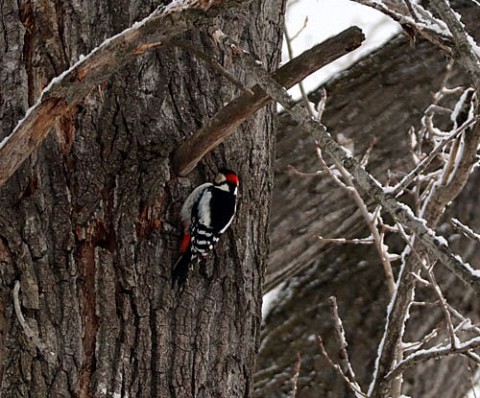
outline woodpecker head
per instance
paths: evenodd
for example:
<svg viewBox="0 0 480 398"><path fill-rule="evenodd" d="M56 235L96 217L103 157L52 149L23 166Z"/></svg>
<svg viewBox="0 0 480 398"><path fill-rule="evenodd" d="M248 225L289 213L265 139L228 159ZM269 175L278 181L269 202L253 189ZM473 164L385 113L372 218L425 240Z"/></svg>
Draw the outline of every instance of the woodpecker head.
<svg viewBox="0 0 480 398"><path fill-rule="evenodd" d="M239 179L237 175L234 171L227 169L220 169L217 174L214 181L214 185L218 187L223 190L235 193L239 185Z"/></svg>

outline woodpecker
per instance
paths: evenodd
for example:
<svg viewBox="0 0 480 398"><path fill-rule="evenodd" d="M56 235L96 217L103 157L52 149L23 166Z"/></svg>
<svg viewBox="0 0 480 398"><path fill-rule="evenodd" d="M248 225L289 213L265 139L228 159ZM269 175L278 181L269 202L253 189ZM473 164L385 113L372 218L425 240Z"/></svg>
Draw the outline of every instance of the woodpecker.
<svg viewBox="0 0 480 398"><path fill-rule="evenodd" d="M205 256L212 251L219 238L229 227L234 217L236 210L237 193L240 180L234 171L226 169L220 169L213 182L204 183L193 190L184 203L181 210L181 217L184 233L180 250L181 256L173 268L172 277L172 284L178 283L183 286L187 278L189 267L193 260L200 256Z"/></svg>

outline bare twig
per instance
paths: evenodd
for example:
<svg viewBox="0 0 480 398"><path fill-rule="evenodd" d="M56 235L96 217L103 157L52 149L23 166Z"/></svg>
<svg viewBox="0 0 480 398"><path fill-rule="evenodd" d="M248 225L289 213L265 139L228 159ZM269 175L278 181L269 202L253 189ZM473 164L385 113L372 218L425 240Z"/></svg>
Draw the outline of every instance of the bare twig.
<svg viewBox="0 0 480 398"><path fill-rule="evenodd" d="M300 373L301 363L301 357L299 353L297 353L297 358L296 363L294 369L294 373L292 381L292 391L291 398L295 398L296 397L297 389L298 378Z"/></svg>
<svg viewBox="0 0 480 398"><path fill-rule="evenodd" d="M311 106L310 102L308 99L303 83L301 80L298 84L301 94L304 103L307 110L311 117L314 117L314 113ZM289 54L289 60L293 60L294 56L292 45L292 40L289 35L287 26L285 23L284 28L284 33L287 46L288 56ZM306 25L306 20L305 23Z"/></svg>
<svg viewBox="0 0 480 398"><path fill-rule="evenodd" d="M455 347L456 343L456 338L450 312L447 306L447 302L438 284L434 275L432 267L428 267L424 266L426 272L429 280L433 289L439 300L441 309L444 314L446 320L447 330L449 336L450 342L451 347Z"/></svg>
<svg viewBox="0 0 480 398"><path fill-rule="evenodd" d="M358 385L354 385L343 372L339 365L334 363L328 354L325 348L321 337L317 335L317 343L319 347L322 354L333 369L346 383L347 385L357 397L368 398L368 395L362 392L358 387Z"/></svg>
<svg viewBox="0 0 480 398"><path fill-rule="evenodd" d="M356 377L350 362L348 354L347 349L348 344L346 340L345 333L341 319L338 313L338 308L336 300L334 296L329 297L329 302L335 329L335 335L338 347L339 347L339 354L340 364L342 371L352 384L359 390L361 389L356 380Z"/></svg>
<svg viewBox="0 0 480 398"><path fill-rule="evenodd" d="M13 294L14 307L15 313L20 324L26 336L35 346L39 350L42 355L49 363L54 364L56 361L56 354L41 340L36 332L32 330L26 321L23 315L21 308L19 296L20 286L20 281L16 280L14 285Z"/></svg>
<svg viewBox="0 0 480 398"><path fill-rule="evenodd" d="M372 235L374 243L380 258L384 271L390 296L394 295L395 283L389 256L385 249L385 245L376 225L376 218L370 214L366 205L359 192L355 187L354 182L349 172L339 162L335 162L335 165L343 180L342 182L328 166L323 158L320 148L317 146L317 152L319 160L324 168L335 182L351 196L359 209Z"/></svg>
<svg viewBox="0 0 480 398"><path fill-rule="evenodd" d="M295 166L291 165L287 165L288 170L293 174L298 176L301 177L312 177L319 176L327 174L327 173L323 171L309 172L305 172L298 170Z"/></svg>
<svg viewBox="0 0 480 398"><path fill-rule="evenodd" d="M193 54L207 63L214 69L223 76L235 86L248 95L254 95L253 91L235 78L232 74L221 65L206 54L185 41L179 40L170 40L168 45L176 46L184 49Z"/></svg>

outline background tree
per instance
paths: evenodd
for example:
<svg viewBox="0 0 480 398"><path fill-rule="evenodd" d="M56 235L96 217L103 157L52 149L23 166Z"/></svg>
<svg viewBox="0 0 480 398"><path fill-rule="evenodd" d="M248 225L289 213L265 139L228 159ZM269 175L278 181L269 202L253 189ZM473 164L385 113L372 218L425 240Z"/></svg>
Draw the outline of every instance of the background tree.
<svg viewBox="0 0 480 398"><path fill-rule="evenodd" d="M316 336L321 335L330 354L335 358L338 351L328 298L333 295L337 297L340 315L344 322L350 357L358 382L364 387L370 383L378 346L385 324L385 308L389 300L387 285L378 255L372 246L346 245L339 246L319 241L317 236L350 238L368 236L367 227L352 199L336 186L327 175L302 177L288 168L288 164L303 172L315 172L321 168L314 151L314 140L309 134L301 131L288 114L284 113L280 117L275 168L275 185L271 224L271 250L266 285L267 290L286 280L265 321L257 367L256 397L291 396L298 353L301 357L301 366L297 384L299 397L328 396L334 397L353 396L343 380L333 371L322 355L316 341ZM408 145L408 129L413 125L418 131L423 113L432 102L432 93L440 89L450 60L435 47L417 37L414 47L409 37L397 38L352 67L344 74L326 85L328 98L323 120L333 135L342 134L344 144L354 144L354 154L359 158L366 152L374 136L376 141L370 156L368 170L382 182L411 168L412 157ZM457 357L422 363L407 371L404 393L413 397L462 397L470 389L476 364L471 358ZM442 220L439 228L445 236L457 241L453 249L473 265L478 266L474 243L454 236L448 221L452 214L478 228L476 205L478 174L473 174L465 190ZM474 320L478 320L475 294L437 264L435 271L447 300L462 309ZM444 314L438 305L413 310L406 339L412 341L437 327L445 333ZM455 3L469 32L478 40L478 27L474 22L478 16L478 6L468 2ZM470 85L471 81L456 63L448 86ZM428 287L418 287L417 296L433 303L437 300ZM392 252L399 252L403 242L391 239L388 243ZM321 99L319 90L308 95L315 104ZM409 205L414 205L414 197L403 197ZM398 273L399 265L394 262L394 273ZM291 278L300 269L302 274Z"/></svg>
<svg viewBox="0 0 480 398"><path fill-rule="evenodd" d="M153 46L159 47L125 65L124 58L102 58L105 62L75 75L81 91L92 74L101 79L82 101L67 104L51 96L32 127L22 149L27 154L43 137L39 133L55 123L55 130L1 189L0 231L1 275L0 315L1 357L1 393L3 397L89 396L202 397L249 396L259 330L261 297L260 274L266 255L268 210L272 185L273 107L268 107L244 124L228 142L206 158L188 179L175 177L169 157L177 146L239 91L210 66L183 48L151 43L137 49L139 54ZM11 133L48 83L100 44L153 12L161 4L138 1L73 2L3 1L0 28L0 119L3 138ZM203 269L193 273L185 290L180 293L170 287L170 270L177 258L180 234L178 214L182 202L193 187L212 177L220 166L238 170L241 180L241 197L237 219ZM207 13L198 12L188 22L202 18L236 39L242 47L252 52L268 70L275 69L279 60L284 3L277 0L240 5L233 2L220 13L214 4ZM231 69L238 79L249 85L249 77L237 67L231 53L223 53L202 27L190 29L175 39L185 41ZM188 28L186 21L173 12L158 29L182 32ZM116 47L117 52L146 31L145 23ZM13 290L19 295L15 314ZM65 98L76 98L78 92L68 92ZM112 70L119 71L107 79Z"/></svg>

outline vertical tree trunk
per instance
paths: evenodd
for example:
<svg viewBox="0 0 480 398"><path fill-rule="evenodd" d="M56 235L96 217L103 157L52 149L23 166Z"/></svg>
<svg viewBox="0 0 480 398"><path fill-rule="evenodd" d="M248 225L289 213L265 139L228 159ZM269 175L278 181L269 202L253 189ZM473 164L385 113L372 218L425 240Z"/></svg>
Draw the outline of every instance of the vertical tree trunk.
<svg viewBox="0 0 480 398"><path fill-rule="evenodd" d="M54 133L1 190L0 225L1 292L0 296L1 396L6 397L70 396L75 397L233 397L250 395L260 317L261 271L266 255L268 210L272 184L271 167L273 148L273 106L259 113L199 166L189 178L180 179L171 173L170 156L174 148L235 95L235 89L203 62L178 48L162 46L93 90L75 112L60 121ZM151 12L159 4L137 1L81 2L17 1L2 1L0 32L0 122L2 137L7 136L38 97L43 87L81 56ZM241 180L241 194L237 218L204 266L193 271L184 292L171 289L170 271L177 258L180 234L178 210L191 189L225 166L238 170ZM245 8L226 11L217 21L220 27L258 57L270 70L278 66L284 5L282 0L255 1ZM182 38L218 60L248 84L248 76L242 76L230 54L223 54L204 33L193 31ZM54 355L44 354L26 336L14 311L12 290L16 280L20 281L20 306L27 323Z"/></svg>

